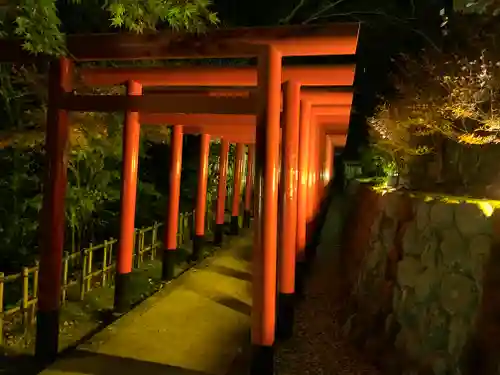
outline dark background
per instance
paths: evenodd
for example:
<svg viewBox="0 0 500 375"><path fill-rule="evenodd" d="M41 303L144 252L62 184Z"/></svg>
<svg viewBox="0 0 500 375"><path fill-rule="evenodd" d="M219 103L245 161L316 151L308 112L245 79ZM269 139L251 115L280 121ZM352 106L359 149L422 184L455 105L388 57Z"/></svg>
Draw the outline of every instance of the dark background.
<svg viewBox="0 0 500 375"><path fill-rule="evenodd" d="M397 57L401 54L413 55L419 52L423 47L432 48L433 44L440 47L442 43L440 26L443 21L439 11L444 8L449 12L453 1L441 0L353 0L337 1L307 0L293 18L286 19L301 0L215 0L214 5L224 26L248 26L275 25L286 22L290 24L331 22L361 22L361 30L357 54L354 58L357 65L356 76L354 88L355 92L348 143L344 154L345 158L355 158L360 146L367 143L366 117L372 114L381 97L390 97L393 93L390 78L396 67ZM309 58L307 62L326 63L346 62L353 58L338 57ZM327 5L335 2L339 4L326 13L324 18L310 20L312 16Z"/></svg>

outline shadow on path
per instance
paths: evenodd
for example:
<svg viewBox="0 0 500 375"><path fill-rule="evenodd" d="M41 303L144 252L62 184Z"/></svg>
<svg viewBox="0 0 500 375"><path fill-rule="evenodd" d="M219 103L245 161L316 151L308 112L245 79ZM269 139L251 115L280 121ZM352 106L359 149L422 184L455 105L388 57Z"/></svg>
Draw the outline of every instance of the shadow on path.
<svg viewBox="0 0 500 375"><path fill-rule="evenodd" d="M51 367L51 370L74 375L109 375L113 374L128 375L136 375L140 374L155 375L208 375L207 373L193 370L184 369L179 367L127 358L118 357L105 354L77 350L72 353L71 357L65 360L59 361Z"/></svg>
<svg viewBox="0 0 500 375"><path fill-rule="evenodd" d="M212 265L210 269L211 272L215 272L225 276L232 277L237 279L251 282L252 280L252 276L250 272L240 271L236 270L232 268L220 265Z"/></svg>
<svg viewBox="0 0 500 375"><path fill-rule="evenodd" d="M212 300L217 303L238 312L248 316L251 316L251 311L252 309L251 305L232 297L224 297L222 298L213 298Z"/></svg>

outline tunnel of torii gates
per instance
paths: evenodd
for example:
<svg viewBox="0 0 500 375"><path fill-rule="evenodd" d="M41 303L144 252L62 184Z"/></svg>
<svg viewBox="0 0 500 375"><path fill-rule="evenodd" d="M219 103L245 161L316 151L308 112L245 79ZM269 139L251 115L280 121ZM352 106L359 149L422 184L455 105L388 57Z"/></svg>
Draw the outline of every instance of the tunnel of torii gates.
<svg viewBox="0 0 500 375"><path fill-rule="evenodd" d="M333 168L333 146L344 146L352 98L352 93L313 90L307 86L353 86L354 66L305 67L283 66L281 58L291 56L351 55L356 53L359 28L357 23L265 28L220 29L199 35L169 33L72 35L67 37L68 57L51 61L46 133L47 166L41 221L41 246L37 322L36 355L42 360L54 360L57 354L65 212L64 204L67 179L68 111L124 112L121 220L116 276L115 307L120 311L131 265L133 242L140 124L174 124L171 139L170 197L167 208L163 276L166 280L172 276L172 255L177 248L176 239L183 134L201 134L200 178L196 212L196 235L200 240L204 234L204 219L209 139L222 139L217 215L217 224L223 224L225 184L229 143L237 143L236 172L232 216L238 216L244 147L249 147L245 201L246 227L250 211L254 217L253 275L252 332L253 353L250 373L264 375L273 373L273 348L276 335L285 337L291 333L295 270L305 258L306 226L316 214L325 184L330 180ZM83 82L89 86L127 84L127 95L78 95L73 92L72 61L183 59L230 58L257 57L257 68L190 67L119 69L82 69ZM38 58L23 51L21 40L0 40L0 62L29 62ZM158 86L149 92L142 87ZM278 183L282 189L278 200ZM277 233L281 233L279 250Z"/></svg>

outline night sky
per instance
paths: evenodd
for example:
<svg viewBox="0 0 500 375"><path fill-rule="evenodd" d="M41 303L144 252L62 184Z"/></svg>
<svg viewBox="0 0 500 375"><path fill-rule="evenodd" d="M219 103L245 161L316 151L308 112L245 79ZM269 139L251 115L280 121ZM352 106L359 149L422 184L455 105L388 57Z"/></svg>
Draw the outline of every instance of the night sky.
<svg viewBox="0 0 500 375"><path fill-rule="evenodd" d="M302 63L326 64L356 62L357 68L355 85L354 110L351 119L350 134L345 156L354 157L359 146L367 141L366 117L371 115L380 98L392 95L390 76L395 69L393 60L403 53L410 55L416 54L429 43L426 39L431 40L437 45L441 44L440 24L442 20L439 14L440 9L452 5L452 0L315 0L305 0L306 5L301 8L289 22L289 24L300 24L306 22L320 7L334 2L339 4L329 13L329 17L310 21L309 23L332 22L361 22L361 30L357 56L345 57L340 56L286 59L285 64ZM279 25L281 20L288 16L301 0L213 0L213 8L219 15L222 27ZM82 27L88 32L109 32L106 12L97 16L88 5L80 9L84 12L75 12L73 7L61 0L58 5L62 18L68 21L62 27L68 33L81 31ZM102 0L87 0L98 3Z"/></svg>
<svg viewBox="0 0 500 375"><path fill-rule="evenodd" d="M447 0L345 0L336 7L335 15L311 22L358 22L362 24L357 56L355 60L357 67L355 87L354 112L351 117L350 134L345 156L355 158L358 147L367 142L366 117L371 115L380 98L392 95L390 76L395 69L394 60L402 53L413 55L428 44L426 38L440 44L440 28L441 18L439 14L440 9L446 6ZM291 12L301 0L214 0L214 5L224 26L243 26L276 25ZM320 0L309 0L290 22L292 24L299 24L309 19L321 5L331 3ZM343 63L352 61L352 57L308 58L307 63ZM287 63L300 62L296 60Z"/></svg>

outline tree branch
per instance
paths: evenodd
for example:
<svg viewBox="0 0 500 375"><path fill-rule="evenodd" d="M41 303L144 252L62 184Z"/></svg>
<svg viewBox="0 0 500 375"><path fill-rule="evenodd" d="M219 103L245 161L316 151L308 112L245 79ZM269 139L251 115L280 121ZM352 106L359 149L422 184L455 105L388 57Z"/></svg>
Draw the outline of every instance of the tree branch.
<svg viewBox="0 0 500 375"><path fill-rule="evenodd" d="M318 12L302 23L305 24L317 20L326 18L335 17L351 17L355 18L359 22L363 21L356 15L378 15L393 21L393 22L408 25L407 21L397 17L391 16L383 12L379 11L369 11L365 12L361 11L354 11L350 12L338 13L320 14L323 12ZM420 35L438 52L442 52L442 49L438 46L424 33L422 31L412 27L410 27L411 31L412 31ZM344 1L340 0L338 1Z"/></svg>
<svg viewBox="0 0 500 375"><path fill-rule="evenodd" d="M340 4L346 0L337 0L331 3L330 3L322 8L312 15L306 20L302 23L308 23L312 21L320 18L324 18L322 15L322 14Z"/></svg>
<svg viewBox="0 0 500 375"><path fill-rule="evenodd" d="M299 4L285 17L280 20L279 19L279 24L288 24L302 7L306 4L307 0L301 0Z"/></svg>

